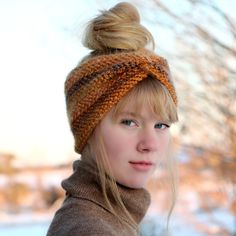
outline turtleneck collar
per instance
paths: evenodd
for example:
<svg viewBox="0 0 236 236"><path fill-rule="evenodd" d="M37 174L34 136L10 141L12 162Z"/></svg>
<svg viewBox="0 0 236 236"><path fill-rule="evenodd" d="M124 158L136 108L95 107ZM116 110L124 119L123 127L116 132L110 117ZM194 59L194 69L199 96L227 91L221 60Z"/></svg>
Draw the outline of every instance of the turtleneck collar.
<svg viewBox="0 0 236 236"><path fill-rule="evenodd" d="M90 164L86 162L81 160L76 160L73 164L74 173L67 179L62 182L62 186L65 190L68 196L72 196L89 200L99 205L105 209L110 212L110 210L106 204L103 196L101 187L99 183L99 178L98 173L95 167ZM128 188L119 184L117 184L120 195L123 202L125 206L137 224L139 224L146 212L150 204L150 195L147 190L143 188L139 189L134 189ZM113 206L115 211L119 214L123 214L120 208L115 204Z"/></svg>

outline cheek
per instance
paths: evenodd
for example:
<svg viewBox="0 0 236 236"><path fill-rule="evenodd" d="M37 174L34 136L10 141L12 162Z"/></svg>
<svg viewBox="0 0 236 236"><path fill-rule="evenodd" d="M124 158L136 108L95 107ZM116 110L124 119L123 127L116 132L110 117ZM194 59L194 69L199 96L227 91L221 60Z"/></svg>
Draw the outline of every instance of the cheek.
<svg viewBox="0 0 236 236"><path fill-rule="evenodd" d="M121 134L116 132L113 132L112 136L107 133L103 135L105 147L108 153L108 155L113 157L114 158L119 155L126 151L129 146L130 142L130 140L127 140L127 138Z"/></svg>
<svg viewBox="0 0 236 236"><path fill-rule="evenodd" d="M171 137L169 132L165 132L167 133L164 133L160 140L160 146L162 150L163 153L164 151L164 153L168 151L170 143Z"/></svg>

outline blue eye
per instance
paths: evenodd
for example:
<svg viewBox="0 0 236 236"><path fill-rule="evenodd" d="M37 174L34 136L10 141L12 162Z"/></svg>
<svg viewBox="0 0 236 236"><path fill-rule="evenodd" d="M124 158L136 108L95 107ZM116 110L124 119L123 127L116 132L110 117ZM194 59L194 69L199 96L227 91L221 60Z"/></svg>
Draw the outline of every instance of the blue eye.
<svg viewBox="0 0 236 236"><path fill-rule="evenodd" d="M131 126L130 127L137 125L136 124L133 120L127 119L125 119L121 121L121 124L123 124L127 126Z"/></svg>
<svg viewBox="0 0 236 236"><path fill-rule="evenodd" d="M157 125L156 123L154 127L157 129L161 129L161 130L171 127L169 125L162 123L157 123Z"/></svg>

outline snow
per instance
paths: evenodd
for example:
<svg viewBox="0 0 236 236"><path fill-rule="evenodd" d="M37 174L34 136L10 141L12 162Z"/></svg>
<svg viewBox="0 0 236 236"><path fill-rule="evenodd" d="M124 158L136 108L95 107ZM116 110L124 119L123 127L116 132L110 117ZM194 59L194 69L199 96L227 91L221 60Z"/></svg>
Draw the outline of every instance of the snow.
<svg viewBox="0 0 236 236"><path fill-rule="evenodd" d="M202 223L209 226L209 230L205 232L200 228L196 227L196 225L190 224L180 217L176 215L171 218L170 227L171 236L207 236L210 231L213 235L218 235L219 229L222 226L229 230L231 232L233 232L233 215L223 209L219 210L214 210L211 214L204 212L195 212L195 216L199 224ZM3 219L4 224L0 222L0 236L23 236L28 235L41 236L45 236L51 220L52 216L53 215L41 213L33 214L27 213L16 215L5 215L5 219L2 214L0 219ZM164 236L166 222L166 218L163 216L155 214L150 214L145 217L142 223L141 232L143 236Z"/></svg>

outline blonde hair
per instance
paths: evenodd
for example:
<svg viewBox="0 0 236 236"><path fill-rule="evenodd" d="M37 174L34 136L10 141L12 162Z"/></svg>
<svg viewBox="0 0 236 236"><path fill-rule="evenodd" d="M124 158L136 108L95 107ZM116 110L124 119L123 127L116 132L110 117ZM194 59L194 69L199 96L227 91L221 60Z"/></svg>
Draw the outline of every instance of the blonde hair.
<svg viewBox="0 0 236 236"><path fill-rule="evenodd" d="M151 34L145 27L140 24L140 17L138 12L136 8L132 5L128 3L123 2L118 4L109 10L101 11L101 14L95 18L88 24L83 40L83 45L88 48L95 51L99 51L106 52L112 49L129 50L137 50L143 48L150 43L154 49L154 40Z"/></svg>
<svg viewBox="0 0 236 236"><path fill-rule="evenodd" d="M82 60L83 63L88 57L92 57L98 54L117 53L120 51L135 51L141 49L151 43L154 49L154 41L150 32L140 24L140 18L137 9L129 3L119 3L114 7L107 11L102 11L101 14L91 21L87 27L83 41L83 45L94 51L90 55ZM135 109L137 110L144 106L149 106L154 114L170 123L175 123L178 119L176 106L167 88L156 78L153 78L150 74L147 78L140 82L119 101L119 103L112 108L114 120L117 116L130 101L135 101ZM82 159L89 161L94 156L99 173L102 190L106 204L117 218L120 220L124 220L138 230L138 225L129 213L124 204L119 193L116 182L111 171L103 139L104 138L99 136L99 132L93 132L87 144L82 152ZM170 161L169 167L173 197L172 205L169 213L169 217L174 206L175 192L176 187L174 179L173 167ZM108 190L110 191L115 201L126 216L124 219L115 211L108 196ZM100 126L99 125L95 128L99 130Z"/></svg>

